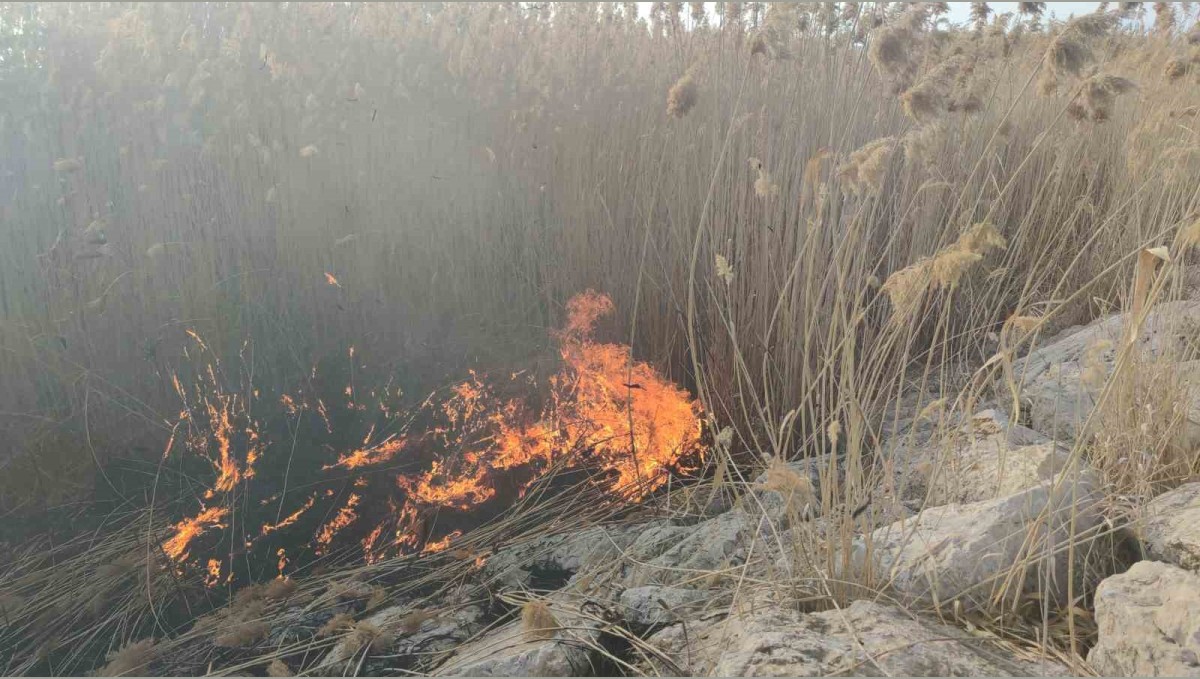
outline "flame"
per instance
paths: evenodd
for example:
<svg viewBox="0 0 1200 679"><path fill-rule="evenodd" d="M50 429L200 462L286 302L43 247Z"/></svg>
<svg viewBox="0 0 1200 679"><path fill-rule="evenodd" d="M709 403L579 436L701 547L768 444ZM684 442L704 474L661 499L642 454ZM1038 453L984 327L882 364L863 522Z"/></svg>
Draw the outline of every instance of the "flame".
<svg viewBox="0 0 1200 679"><path fill-rule="evenodd" d="M292 397L287 394L283 394L280 398L280 402L284 407L288 413L288 414L293 416L297 414L299 410L299 408Z"/></svg>
<svg viewBox="0 0 1200 679"><path fill-rule="evenodd" d="M452 541L462 536L463 532L460 530L456 530L436 541L428 542L421 551L424 553L436 553L448 549Z"/></svg>
<svg viewBox="0 0 1200 679"><path fill-rule="evenodd" d="M353 469L386 462L390 460L406 446L406 438L395 438L383 442L378 445L359 449L341 455L336 463L324 466L323 469L327 470L337 467L342 467L346 469Z"/></svg>
<svg viewBox="0 0 1200 679"><path fill-rule="evenodd" d="M340 288L342 287L339 282L338 279L328 272L324 273L326 280L329 285L334 286Z"/></svg>
<svg viewBox="0 0 1200 679"><path fill-rule="evenodd" d="M385 523L380 523L362 540L363 553L368 564L373 563L379 558L375 551L379 540L385 527Z"/></svg>
<svg viewBox="0 0 1200 679"><path fill-rule="evenodd" d="M314 504L316 499L315 495L309 497L306 501L300 508L277 523L273 524L264 524L261 529L260 537L268 535L271 533L295 524L303 514L309 510Z"/></svg>
<svg viewBox="0 0 1200 679"><path fill-rule="evenodd" d="M337 533L358 518L356 508L361 499L360 495L352 493L348 498L346 504L342 506L334 517L323 525L319 530L316 537L317 546L315 550L318 555L325 553Z"/></svg>
<svg viewBox="0 0 1200 679"><path fill-rule="evenodd" d="M221 572L222 565L220 560L214 558L210 558L207 563L207 574L204 583L207 588L212 588L220 584Z"/></svg>
<svg viewBox="0 0 1200 679"><path fill-rule="evenodd" d="M563 332L567 336L580 338L589 336L598 320L614 311L614 305L608 296L592 290L588 290L573 297L567 304L568 319Z"/></svg>
<svg viewBox="0 0 1200 679"><path fill-rule="evenodd" d="M195 516L187 518L175 525L174 529L175 534L163 544L163 550L171 559L177 562L184 560L188 557L188 548L192 541L201 535L210 528L222 528L226 526L221 522L227 515L229 510L224 507L213 507L203 510Z"/></svg>
<svg viewBox="0 0 1200 679"><path fill-rule="evenodd" d="M462 382L429 395L400 434L374 441L387 422L372 422L358 445L352 443L321 469L358 470L390 462L402 452L416 461L430 460L424 470L396 477L388 512L360 542L367 563L374 563L390 554L434 553L449 550L459 559L483 564L487 557L452 545L464 533L436 519L441 511L472 512L491 501L524 494L552 467L584 468L617 499L637 501L664 485L686 454L700 452L701 412L698 402L648 364L634 359L629 346L599 342L592 335L601 320L615 311L610 297L590 290L568 301L566 322L551 334L557 344L561 367L545 381L537 380L533 371L512 371L495 381L473 371ZM200 378L202 388L189 393L174 374L171 381L184 404L178 424L187 448L211 462L215 476L196 515L179 522L162 548L177 563L190 560L189 549L205 531L223 528L239 492L250 492L256 466L268 444L260 435L243 392L227 393L220 388L215 361ZM337 537L358 520L372 491L371 476L355 477L343 502L332 488L315 489L289 516L263 522L246 547L301 521L319 503L324 513L306 553L320 556L329 552ZM315 409L328 433L334 432L325 403L315 395L299 391L279 396L280 409L293 417ZM207 571L207 584L233 577L221 560L199 556L190 564ZM356 389L380 398L379 407L389 421L393 414L386 404L391 382L378 392L369 385ZM280 575L290 561L282 548L276 551ZM418 417L425 418L419 434L408 429ZM205 509L210 499L223 495L220 505ZM352 399L356 391L353 381L344 391ZM331 285L341 286L327 273Z"/></svg>
<svg viewBox="0 0 1200 679"><path fill-rule="evenodd" d="M622 498L637 501L666 483L666 471L700 444L700 406L687 392L666 380L649 364L633 360L628 346L594 342L590 336L598 321L615 310L609 297L589 290L567 302L568 318L562 330L554 333L559 342L563 367L550 380L550 404L540 415L532 414L520 401L498 399L476 373L451 389L451 396L439 407L448 424L431 430L448 450L462 450L456 458L435 460L428 470L414 477L399 476L397 483L407 494L407 502L399 516L396 545L415 547L419 542L418 508L447 508L465 512L495 497L495 472L528 467L536 472L546 468L558 457L572 456L566 463L577 466L587 460L609 473L613 490ZM426 544L425 552L444 549L450 536ZM518 490L523 494L529 483Z"/></svg>

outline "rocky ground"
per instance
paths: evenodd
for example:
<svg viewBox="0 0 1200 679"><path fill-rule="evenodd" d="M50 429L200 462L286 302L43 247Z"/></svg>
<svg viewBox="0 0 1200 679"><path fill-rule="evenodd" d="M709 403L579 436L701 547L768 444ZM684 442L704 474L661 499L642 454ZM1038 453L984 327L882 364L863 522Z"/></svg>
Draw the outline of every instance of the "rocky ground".
<svg viewBox="0 0 1200 679"><path fill-rule="evenodd" d="M542 535L501 547L437 602L392 601L367 613L348 604L344 611L358 617L316 661L309 653L301 663L309 674L396 674L404 672L483 676L580 676L628 673L679 675L1032 676L1071 674L1200 676L1200 482L1177 484L1130 517L1114 519L1111 489L1087 460L1086 447L1072 446L1095 396L1079 384L1088 362L1111 372L1117 352L1099 350L1105 337L1117 347L1126 319L1115 317L1062 333L1019 362L1024 426L1010 421L1001 407L982 409L937 433L927 424L898 430L883 446L881 491L851 518L816 515L823 484L840 483L838 463L823 456L760 476L736 503L710 502L708 512L684 518L646 518ZM1145 356L1159 363L1177 360L1200 302L1162 304L1147 321L1139 343ZM269 641L277 648L314 637L336 612L298 605L286 608ZM1036 638L1037 630L1062 623L1064 610L1073 610L1087 660L1014 640ZM1192 362L1176 362L1174 373L1189 375ZM846 587L851 579L871 586Z"/></svg>

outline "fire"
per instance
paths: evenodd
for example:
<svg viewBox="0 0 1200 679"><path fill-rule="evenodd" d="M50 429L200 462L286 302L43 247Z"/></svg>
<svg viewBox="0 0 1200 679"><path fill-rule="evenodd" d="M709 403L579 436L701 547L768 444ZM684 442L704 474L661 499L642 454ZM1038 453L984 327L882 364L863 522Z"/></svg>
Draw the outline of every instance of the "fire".
<svg viewBox="0 0 1200 679"><path fill-rule="evenodd" d="M295 524L303 514L309 510L314 504L316 499L315 495L309 497L306 501L300 508L277 523L273 524L263 524L261 531L260 536L265 536L271 533Z"/></svg>
<svg viewBox="0 0 1200 679"><path fill-rule="evenodd" d="M195 516L183 520L174 526L175 534L163 544L163 551L176 562L184 560L188 557L188 550L190 543L210 528L222 528L226 526L221 522L227 515L229 510L224 507L213 507L203 510Z"/></svg>
<svg viewBox="0 0 1200 679"><path fill-rule="evenodd" d="M608 296L592 290L588 290L573 297L567 304L568 319L563 333L569 337L584 338L590 336L597 321L602 317L606 316L614 311L614 305Z"/></svg>
<svg viewBox="0 0 1200 679"><path fill-rule="evenodd" d="M590 336L599 320L615 310L610 298L590 290L570 300L565 328L556 334L564 367L550 379L550 404L539 414L532 414L519 402L498 400L476 374L452 389L452 396L440 406L449 426L433 429L447 449L463 449L455 460L436 459L427 471L414 477L399 477L398 484L408 495L398 523L397 545L417 545L418 508L447 508L466 512L496 496L496 473L526 467L538 473L560 456L570 465L594 464L610 474L611 486L622 499L637 500L664 485L667 472L683 455L700 447L700 407L687 392L666 380L649 364L632 359L630 347L594 342ZM446 538L426 544L442 550Z"/></svg>
<svg viewBox="0 0 1200 679"><path fill-rule="evenodd" d="M428 542L421 551L424 553L436 553L448 549L452 541L462 536L462 530L456 530L436 541Z"/></svg>
<svg viewBox="0 0 1200 679"><path fill-rule="evenodd" d="M317 534L316 541L317 545L315 550L318 555L325 553L336 535L343 529L357 519L357 513L356 508L362 498L358 495L352 493L347 500L346 504L342 506L334 517L323 525Z"/></svg>
<svg viewBox="0 0 1200 679"><path fill-rule="evenodd" d="M403 438L395 438L383 442L377 445L360 449L341 455L336 463L323 466L326 470L341 466L346 469L354 469L386 462L390 460L405 447L407 441Z"/></svg>
<svg viewBox="0 0 1200 679"><path fill-rule="evenodd" d="M233 429L230 421L228 408L224 407L219 408L209 403L207 409L210 420L215 426L213 434L218 446L219 460L215 463L218 473L218 477L213 487L206 493L206 497L211 498L215 492L228 492L234 489L241 480L241 470L231 454L232 443L230 435Z"/></svg>
<svg viewBox="0 0 1200 679"><path fill-rule="evenodd" d="M239 514L238 522L247 521L246 551L265 546L264 558L277 562L281 575L290 560L305 558L261 541L310 517L308 556L328 554L341 535L353 533L368 564L394 554L450 552L457 558L482 563L487 557L454 545L465 529L457 513L488 512L482 506L524 496L551 468L584 469L617 500L637 501L664 485L686 454L699 453L702 415L699 404L650 365L634 359L629 346L599 342L592 336L599 322L615 310L608 296L590 290L568 301L566 322L551 334L558 344L559 368L545 380L534 371L506 371L499 380L471 371L468 378L425 399L397 433L390 409L380 397L379 408L387 418L370 422L365 434L337 442L337 460L319 468L359 472L393 461L401 454L424 467L386 482L381 499L377 475L360 473L315 489L288 515L265 520ZM195 515L180 521L162 548L174 561L188 563L206 574L205 582L216 583L233 577L232 563L189 553L197 538L209 531L226 527L232 507L259 486L248 483L270 442L260 435L244 391L223 392L213 363L200 376L200 387L189 393L174 374L172 379L185 407L177 424L187 448L212 465L214 476ZM278 396L279 411L296 418L310 411L331 435L333 426L326 404L310 390ZM329 386L334 393L400 396L400 389L353 384L339 382ZM369 531L346 530L361 519L374 518ZM332 483L350 483L341 504ZM370 516L382 499L389 508L379 517ZM265 484L277 499L287 492L286 475L283 491ZM264 503L251 503L256 513L269 511ZM321 520L311 516L319 504Z"/></svg>
<svg viewBox="0 0 1200 679"><path fill-rule="evenodd" d="M216 586L220 583L221 573L221 560L210 558L207 564L207 574L205 578L205 586L211 588Z"/></svg>
<svg viewBox="0 0 1200 679"><path fill-rule="evenodd" d="M330 273L325 271L325 277L328 284L332 286L340 288L342 287L339 282L337 278Z"/></svg>

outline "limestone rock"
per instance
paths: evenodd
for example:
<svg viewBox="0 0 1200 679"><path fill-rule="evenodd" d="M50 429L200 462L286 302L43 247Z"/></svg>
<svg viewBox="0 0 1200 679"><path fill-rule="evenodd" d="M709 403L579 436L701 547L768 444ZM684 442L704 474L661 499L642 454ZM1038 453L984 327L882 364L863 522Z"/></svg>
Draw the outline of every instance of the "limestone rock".
<svg viewBox="0 0 1200 679"><path fill-rule="evenodd" d="M1095 599L1098 640L1087 659L1101 676L1161 676L1200 677L1200 576L1169 564L1143 560L1124 573L1107 578L1098 587Z"/></svg>
<svg viewBox="0 0 1200 679"><path fill-rule="evenodd" d="M1089 349L1093 347L1097 367L1111 374L1128 320L1128 315L1120 314L1098 320L1088 325L1064 331L1056 337L1039 343L1039 348L1013 365L1021 385L1020 395L1025 404L1033 428L1059 439L1077 437L1084 422L1096 403L1096 394L1081 382ZM1147 358L1169 364L1184 358L1200 327L1200 301L1189 300L1159 304L1148 314L1137 342L1138 352ZM1200 389L1192 389L1190 420L1194 423L1200 422L1200 402L1196 398ZM1185 365L1174 373L1188 373L1188 384L1200 384L1189 377L1200 378L1200 372L1195 365ZM1107 350L1098 351L1102 342L1111 345Z"/></svg>
<svg viewBox="0 0 1200 679"><path fill-rule="evenodd" d="M1167 562L1192 571L1200 571L1200 481L1183 485L1156 498L1145 507L1144 516L1137 524L1137 533L1149 558Z"/></svg>
<svg viewBox="0 0 1200 679"><path fill-rule="evenodd" d="M672 585L684 582L694 583L699 576L744 563L748 547L754 535L757 521L744 511L736 509L691 526L665 524L647 525L626 551L629 563L624 569L623 584L633 587L651 584Z"/></svg>
<svg viewBox="0 0 1200 679"><path fill-rule="evenodd" d="M706 592L693 589L649 585L626 589L619 597L620 610L626 622L635 627L647 627L675 622L694 616L693 610L703 609L703 604L711 599Z"/></svg>
<svg viewBox="0 0 1200 679"><path fill-rule="evenodd" d="M902 498L917 506L933 507L953 503L974 503L1004 497L1052 479L1075 466L1082 467L1083 463L1070 461L1070 450L1023 426L1011 424L1006 416L998 410L984 410L969 418L960 429L942 437L936 437L924 446L901 450L897 485L903 488Z"/></svg>
<svg viewBox="0 0 1200 679"><path fill-rule="evenodd" d="M554 632L552 637L542 638L528 636L519 619L505 623L456 648L453 655L434 672L434 676L593 676L596 672L599 637L598 620L578 613L578 603L561 594L555 594L547 599L552 613L562 628Z"/></svg>
<svg viewBox="0 0 1200 679"><path fill-rule="evenodd" d="M451 611L432 615L414 614L414 610L407 606L396 606L387 608L365 618L364 622L371 625L395 639L386 654L411 656L449 650L471 637L480 629L484 611L476 604ZM346 663L359 654L360 648L349 638L338 641L322 660L320 667L330 672L336 671L340 674Z"/></svg>
<svg viewBox="0 0 1200 679"><path fill-rule="evenodd" d="M1057 664L1019 659L989 642L945 625L915 617L894 606L858 600L841 611L799 614L790 606L764 606L726 618L716 614L670 627L650 637L647 642L664 653L650 661L650 672L678 676L847 676L1034 676L1068 674L1067 668Z"/></svg>
<svg viewBox="0 0 1200 679"><path fill-rule="evenodd" d="M869 538L876 583L890 586L904 602L948 606L957 598L966 610L986 608L1015 562L1028 562L1024 581L1017 584L1060 600L1065 594L1069 562L1066 546L1073 538L1082 547L1100 521L1097 504L1099 497L1091 474L1064 480L1056 487L1047 482L1008 496L983 502L928 508L912 520L898 522L875 530ZM868 551L864 539L856 542L853 563L866 568Z"/></svg>
<svg viewBox="0 0 1200 679"><path fill-rule="evenodd" d="M669 524L665 522L652 522L640 525L596 526L573 532L558 533L537 538L528 542L506 546L490 558L484 568L484 579L489 582L512 588L533 587L537 589L555 589L563 584L574 574L591 567L610 562L644 533Z"/></svg>

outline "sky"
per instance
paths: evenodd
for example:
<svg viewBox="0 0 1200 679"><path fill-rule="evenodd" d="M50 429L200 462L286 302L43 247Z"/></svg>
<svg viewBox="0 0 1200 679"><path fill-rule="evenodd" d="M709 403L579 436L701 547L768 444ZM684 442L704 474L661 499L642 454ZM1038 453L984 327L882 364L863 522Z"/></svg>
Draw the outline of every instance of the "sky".
<svg viewBox="0 0 1200 679"><path fill-rule="evenodd" d="M1093 12L1099 4L1098 2L1047 2L1047 14L1053 13L1060 19L1067 19L1071 14L1078 15ZM950 2L951 9L950 16L951 20L956 23L964 22L969 20L969 14L970 2ZM989 6L998 14L1016 11L1017 2L988 2Z"/></svg>

